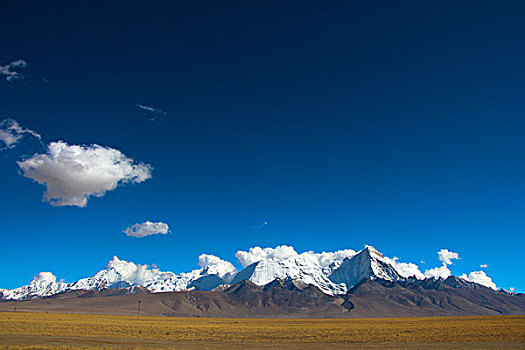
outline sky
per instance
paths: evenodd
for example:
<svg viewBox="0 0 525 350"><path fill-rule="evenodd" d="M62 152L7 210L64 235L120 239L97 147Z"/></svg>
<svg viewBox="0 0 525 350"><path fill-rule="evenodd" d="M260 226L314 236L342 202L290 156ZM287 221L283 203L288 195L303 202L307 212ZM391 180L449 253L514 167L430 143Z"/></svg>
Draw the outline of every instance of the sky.
<svg viewBox="0 0 525 350"><path fill-rule="evenodd" d="M6 0L0 3L2 39L0 43L0 117L3 129L20 138L0 141L0 288L14 288L26 284L40 271L49 271L70 283L101 270L113 256L181 273L196 268L200 253L213 254L241 266L234 254L252 247L293 246L298 252L361 249L368 243L390 257L418 264L422 271L441 265L437 252L444 248L459 255L449 267L455 275L483 270L502 288L525 292L525 275L522 271L525 241L524 161L525 87L524 3L483 1L251 2L175 1L163 3L128 2L26 2Z"/></svg>

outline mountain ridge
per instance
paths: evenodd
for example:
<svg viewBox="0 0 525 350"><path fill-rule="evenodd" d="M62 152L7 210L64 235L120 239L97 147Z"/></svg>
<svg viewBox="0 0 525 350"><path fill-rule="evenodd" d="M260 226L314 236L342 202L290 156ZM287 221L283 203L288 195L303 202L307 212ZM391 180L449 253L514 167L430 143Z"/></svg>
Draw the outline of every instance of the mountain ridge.
<svg viewBox="0 0 525 350"><path fill-rule="evenodd" d="M140 286L152 293L192 290L203 291L213 291L226 290L228 286L246 280L258 286L265 286L276 280L296 281L298 284L315 286L325 294L333 296L345 294L364 279L369 280L380 279L386 281L398 282L423 279L418 274L402 273L397 269L400 265L396 260L387 258L372 246L367 246L359 252L348 250L331 253L316 254L311 252L286 256L276 259L272 257L264 257L246 266L240 272L230 263L213 256L203 254L198 258L201 268L187 273L175 274L171 272L162 272L155 267L150 268L146 265L137 265L114 257L104 269L87 278L83 278L73 283L57 282L53 275L47 272L40 273L29 285L11 290L0 289L0 300L25 300L42 298L72 290L89 290L122 289ZM471 286L473 290L477 284L460 277L455 277L448 282L457 285ZM424 283L432 284L432 280Z"/></svg>
<svg viewBox="0 0 525 350"><path fill-rule="evenodd" d="M343 295L327 295L316 286L306 285L299 281L290 279L277 279L263 286L258 285L246 279L236 283L221 291L189 291L152 293L144 287L136 287L95 290L71 290L48 297L22 301L5 301L0 303L0 312L15 309L19 311L62 312L127 315L137 315L137 303L141 300L141 315L160 316L213 317L266 317L333 318L443 316L516 315L525 315L525 295L494 290L480 285L459 283L454 276L447 279L387 281L379 278L362 280Z"/></svg>

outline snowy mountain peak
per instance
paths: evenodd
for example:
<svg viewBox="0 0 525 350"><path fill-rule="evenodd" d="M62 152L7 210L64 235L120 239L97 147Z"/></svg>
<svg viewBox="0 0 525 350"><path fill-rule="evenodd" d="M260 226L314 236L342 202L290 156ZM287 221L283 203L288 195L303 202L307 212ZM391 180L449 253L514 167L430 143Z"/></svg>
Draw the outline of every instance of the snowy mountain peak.
<svg viewBox="0 0 525 350"><path fill-rule="evenodd" d="M0 300L4 299L7 300L24 300L49 296L65 291L69 286L69 284L62 282L56 282L56 277L49 272L41 272L35 276L33 280L28 285L10 290L0 289Z"/></svg>
<svg viewBox="0 0 525 350"><path fill-rule="evenodd" d="M281 260L265 259L254 263L248 266L237 274L231 283L234 284L243 280L248 280L260 286L265 285L277 279L283 280L290 279L298 281L305 284L315 285L327 294L340 294L346 291L344 285L334 283L328 279L325 271L327 269L311 259L309 255L297 255Z"/></svg>
<svg viewBox="0 0 525 350"><path fill-rule="evenodd" d="M390 281L395 281L403 279L396 270L383 255L372 246L367 246L351 258L346 258L338 268L332 272L329 278L333 283L343 283L349 289L364 279L374 279L379 278Z"/></svg>
<svg viewBox="0 0 525 350"><path fill-rule="evenodd" d="M381 253L371 245L366 245L364 249L360 252L358 253L364 252L368 253L370 256L376 259L380 259L384 258L383 254Z"/></svg>
<svg viewBox="0 0 525 350"><path fill-rule="evenodd" d="M291 246L282 245L274 248L253 247L246 251L238 251L236 255L244 269L239 272L233 264L213 255L201 254L198 261L199 268L189 272L177 274L167 271L162 271L155 265L142 265L122 260L115 256L108 262L105 269L98 272L91 277L81 279L73 283L57 282L57 278L50 272L42 272L36 275L28 285L10 290L0 289L0 300L21 300L44 297L71 290L89 290L128 289L133 287L142 286L153 293L189 290L217 290L218 286L232 285L239 282L246 281L258 286L264 286L276 280L282 281L292 281L298 285L312 285L329 295L344 294L363 280L371 280L380 279L388 281L395 281L411 279L424 280L429 269L423 274L415 263L400 262L397 257L391 258L385 256L372 246L367 246L357 253L350 249L317 253L310 251L299 253ZM475 271L461 276L462 280L496 289L496 285L484 271ZM443 269L450 275L448 268L450 260L442 260L440 254L440 260L447 262L442 267L430 270ZM439 253L458 254L442 249Z"/></svg>

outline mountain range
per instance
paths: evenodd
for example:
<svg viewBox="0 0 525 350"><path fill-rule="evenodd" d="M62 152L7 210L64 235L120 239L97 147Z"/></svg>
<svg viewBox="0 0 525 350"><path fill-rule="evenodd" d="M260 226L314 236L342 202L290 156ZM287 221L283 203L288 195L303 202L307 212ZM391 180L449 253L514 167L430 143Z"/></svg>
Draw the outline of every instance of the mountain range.
<svg viewBox="0 0 525 350"><path fill-rule="evenodd" d="M335 258L310 254L294 254L277 259L266 257L253 262L245 258L245 268L238 272L233 265L216 257L202 255L200 259L201 268L188 273L176 274L124 261L114 257L103 270L88 278L81 279L73 283L58 282L51 273L41 273L28 285L11 290L0 290L0 308L15 305L17 301L24 301L24 307L39 309L44 301L47 308L67 309L70 303L73 311L92 308L120 313L132 313L137 298L146 299L151 310L145 312L154 315L215 316L291 317L334 317L464 315L525 314L525 295L498 290L455 276L426 278L420 273L408 274L409 269L392 259L385 257L373 247L369 246L356 253L349 250Z"/></svg>
<svg viewBox="0 0 525 350"><path fill-rule="evenodd" d="M230 263L209 255L201 255L199 262L202 267L187 273L175 274L171 272L163 272L154 267L150 268L145 265L138 265L114 257L105 268L91 277L81 279L73 283L57 282L55 277L49 272L42 272L28 285L10 290L0 289L0 298L4 300L24 300L45 297L71 290L94 290L124 288L140 285L154 293L159 292L194 290L209 291L220 286L234 284L247 279L256 285L263 286L277 279L291 279L318 288L327 295L337 295L344 294L364 278L371 279L379 278L390 281L395 281L403 279L392 264L393 260L386 258L373 247L369 246L359 252L347 250L346 254L334 259L326 259L322 261L312 253L285 255L279 258L263 257L252 263L248 259L245 268L239 271Z"/></svg>

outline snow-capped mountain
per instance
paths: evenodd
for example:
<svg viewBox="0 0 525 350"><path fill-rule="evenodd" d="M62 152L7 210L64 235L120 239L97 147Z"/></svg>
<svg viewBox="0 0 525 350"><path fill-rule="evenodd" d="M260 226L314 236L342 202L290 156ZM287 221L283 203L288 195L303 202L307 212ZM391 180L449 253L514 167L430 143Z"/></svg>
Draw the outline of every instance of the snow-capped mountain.
<svg viewBox="0 0 525 350"><path fill-rule="evenodd" d="M111 267L100 271L93 276L88 278L81 279L76 282L69 285L68 290L88 290L110 288L123 288L131 286L132 284L124 280L122 276L115 268Z"/></svg>
<svg viewBox="0 0 525 350"><path fill-rule="evenodd" d="M325 293L330 295L339 294L344 294L346 290L345 286L340 283L335 283L329 280L327 274L330 270L330 268L323 267L314 261L301 256L291 257L285 260L280 261L270 260L262 260L254 263L248 266L237 274L232 282L234 284L243 280L248 280L259 286L265 285L277 279L283 280L288 279L296 280L306 284L314 285L320 289Z"/></svg>
<svg viewBox="0 0 525 350"><path fill-rule="evenodd" d="M143 286L153 292L181 291L184 290L211 290L220 285L225 284L231 281L231 278L223 278L213 269L206 267L199 270L195 270L191 272L173 276L166 279L150 281L143 284Z"/></svg>
<svg viewBox="0 0 525 350"><path fill-rule="evenodd" d="M115 257L107 264L106 269L100 271L91 277L81 279L73 283L56 282L56 277L47 272L38 275L26 286L11 290L0 289L0 300L24 300L44 297L71 290L95 290L125 288L141 285L152 292L161 292L191 290L211 290L219 285L231 282L237 270L229 263L212 256L201 255L199 261L208 259L207 264L200 269L178 275L171 272L162 272L158 268L145 265L139 265L119 259ZM42 278L38 276L42 274L50 274Z"/></svg>
<svg viewBox="0 0 525 350"><path fill-rule="evenodd" d="M281 246L274 248L252 248L248 251L239 251L236 256L244 267L240 272L230 263L212 255L203 254L199 258L199 268L187 273L162 272L155 266L135 264L115 257L106 265L106 269L99 271L91 277L81 279L73 283L57 282L55 276L49 272L41 272L26 286L10 290L0 289L0 300L21 300L46 297L62 292L77 290L132 289L137 286L143 286L152 293L191 290L210 290L247 280L256 285L263 286L277 279L292 281L306 285L312 285L329 295L338 295L347 293L350 289L364 280L404 281L410 279L423 280L425 277L415 264L398 262L397 258L392 259L384 256L373 247L369 246L357 253L349 249L323 253L306 252L299 254L291 246ZM461 277L464 281L475 282L496 290L495 283L482 271L477 271ZM449 271L446 265L440 268Z"/></svg>
<svg viewBox="0 0 525 350"><path fill-rule="evenodd" d="M23 300L27 299L40 298L53 295L68 290L69 284L61 281L56 282L56 278L50 272L41 272L27 285L12 290L0 289L0 300L4 299L7 300Z"/></svg>
<svg viewBox="0 0 525 350"><path fill-rule="evenodd" d="M371 246L365 246L367 247L353 257L345 259L338 268L333 271L329 277L329 280L337 284L342 283L349 289L351 288L364 279L381 279L389 281L396 281L404 279L398 272L381 253Z"/></svg>

